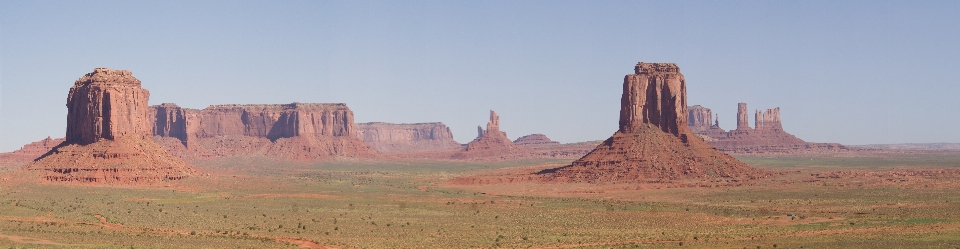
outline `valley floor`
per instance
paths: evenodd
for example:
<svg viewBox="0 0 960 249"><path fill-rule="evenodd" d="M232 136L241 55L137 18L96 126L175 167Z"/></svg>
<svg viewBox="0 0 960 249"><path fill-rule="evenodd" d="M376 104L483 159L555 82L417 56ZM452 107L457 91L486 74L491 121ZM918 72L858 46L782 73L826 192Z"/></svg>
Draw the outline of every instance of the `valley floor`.
<svg viewBox="0 0 960 249"><path fill-rule="evenodd" d="M456 177L496 174L524 174L546 168L560 166L571 161L548 159L492 163L478 162L406 161L402 162L344 161L320 164L287 163L263 158L230 158L195 163L203 175L185 180L148 186L101 186L40 183L28 179L31 174L8 168L0 172L0 248L88 248L543 248L960 248L960 153L830 156L737 157L751 165L774 172L773 176L752 181L748 186L675 187L669 184L504 183L467 185L450 183Z"/></svg>

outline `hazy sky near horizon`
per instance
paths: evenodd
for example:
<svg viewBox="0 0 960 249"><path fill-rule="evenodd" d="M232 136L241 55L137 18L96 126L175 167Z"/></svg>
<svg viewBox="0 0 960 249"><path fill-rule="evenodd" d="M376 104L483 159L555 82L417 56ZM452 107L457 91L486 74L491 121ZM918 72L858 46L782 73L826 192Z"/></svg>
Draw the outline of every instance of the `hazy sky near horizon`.
<svg viewBox="0 0 960 249"><path fill-rule="evenodd" d="M96 67L131 70L151 92L150 104L169 103L200 109L213 104L272 104L298 102L345 102L354 112L356 122L382 121L396 123L442 122L450 126L457 141L465 144L476 136L476 126L485 124L491 109L501 115L501 128L511 139L537 132L564 143L605 139L616 131L623 78L637 62L677 62L686 78L689 104L711 108L725 129L735 128L736 104L745 101L751 110L780 107L785 130L807 141L850 144L960 142L960 10L960 1L16 1L0 0L0 151L12 151L29 142L65 135L67 93L75 80Z"/></svg>

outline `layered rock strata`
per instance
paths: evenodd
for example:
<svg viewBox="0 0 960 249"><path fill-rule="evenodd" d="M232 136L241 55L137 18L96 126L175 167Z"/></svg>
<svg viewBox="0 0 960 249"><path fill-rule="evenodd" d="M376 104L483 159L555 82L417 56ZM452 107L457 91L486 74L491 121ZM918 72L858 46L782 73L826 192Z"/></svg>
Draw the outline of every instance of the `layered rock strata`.
<svg viewBox="0 0 960 249"><path fill-rule="evenodd" d="M23 146L18 150L6 153L0 153L0 165L23 165L28 163L41 156L56 146L64 142L66 138L60 138L54 139L47 137L45 139L27 144Z"/></svg>
<svg viewBox="0 0 960 249"><path fill-rule="evenodd" d="M378 157L379 153L356 137L356 130L352 111L343 103L292 103L290 104L239 104L213 105L202 110L181 108L173 104L166 104L150 107L156 115L154 119L154 139L174 154L187 160L195 160L243 155L256 155L293 160L316 160L340 157L363 158ZM180 145L174 144L173 139L179 141Z"/></svg>
<svg viewBox="0 0 960 249"><path fill-rule="evenodd" d="M691 125L692 130L702 137L710 144L725 152L743 154L768 153L774 153L833 152L847 150L843 145L832 143L812 143L806 142L783 130L779 107L765 110L755 110L754 128L747 125L747 103L738 103L738 126L736 130L724 131L717 126L709 129L697 129ZM696 115L691 110L689 115Z"/></svg>
<svg viewBox="0 0 960 249"><path fill-rule="evenodd" d="M377 122L361 123L356 124L357 136L366 143L370 145L375 149L381 152L399 152L416 151L449 150L461 149L462 145L454 140L450 128L440 122L430 123L400 124Z"/></svg>
<svg viewBox="0 0 960 249"><path fill-rule="evenodd" d="M686 82L677 65L672 63L648 63L640 62L635 67L635 73L625 76L621 101L620 129L588 154L568 166L544 171L539 173L546 176L548 180L598 182L660 182L666 180L701 178L731 178L748 177L754 170L730 156L717 150L695 135L687 125L687 114Z"/></svg>
<svg viewBox="0 0 960 249"><path fill-rule="evenodd" d="M479 129L477 138L470 142L459 152L452 155L453 159L468 159L489 158L494 159L499 158L504 159L514 157L519 154L532 153L532 150L515 145L512 141L507 138L506 133L499 130L499 117L492 109L490 112L490 120L487 122L487 130Z"/></svg>
<svg viewBox="0 0 960 249"><path fill-rule="evenodd" d="M559 145L559 142L553 141L545 135L541 134L531 134L529 135L523 136L513 141L515 145L526 146L551 145Z"/></svg>
<svg viewBox="0 0 960 249"><path fill-rule="evenodd" d="M172 156L151 140L150 112L148 106L149 90L141 88L141 82L126 70L112 70L104 68L97 68L76 81L68 96L68 118L65 142L55 147L25 168L41 173L41 178L50 181L71 182L112 183L124 184L178 180L193 174L194 169L182 161Z"/></svg>

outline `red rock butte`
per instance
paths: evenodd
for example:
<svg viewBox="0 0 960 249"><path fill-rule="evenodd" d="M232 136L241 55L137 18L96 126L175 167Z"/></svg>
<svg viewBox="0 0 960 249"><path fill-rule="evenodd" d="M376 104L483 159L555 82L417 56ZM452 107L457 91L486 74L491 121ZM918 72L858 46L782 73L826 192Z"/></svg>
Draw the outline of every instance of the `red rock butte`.
<svg viewBox="0 0 960 249"><path fill-rule="evenodd" d="M26 166L28 170L40 172L42 179L50 181L108 183L116 183L125 184L176 180L192 175L195 170L182 161L172 156L149 138L151 134L148 109L149 90L141 88L141 82L126 70L112 70L104 68L97 68L76 81L68 96L67 104L68 112L66 137L64 142Z"/></svg>
<svg viewBox="0 0 960 249"><path fill-rule="evenodd" d="M500 131L499 117L492 109L490 112L490 120L488 121L486 130L478 126L478 137L469 143L459 152L452 155L452 158L457 159L495 158L508 158L512 155L516 155L526 153L533 153L531 149L521 147L514 144L507 136L505 132Z"/></svg>
<svg viewBox="0 0 960 249"><path fill-rule="evenodd" d="M704 178L730 178L749 177L755 170L732 157L715 149L693 133L687 125L687 107L686 82L677 65L672 63L648 63L640 62L635 67L635 74L625 75L621 100L620 123L619 130L589 153L568 166L539 172L548 180L563 181L606 182L658 182L666 180Z"/></svg>

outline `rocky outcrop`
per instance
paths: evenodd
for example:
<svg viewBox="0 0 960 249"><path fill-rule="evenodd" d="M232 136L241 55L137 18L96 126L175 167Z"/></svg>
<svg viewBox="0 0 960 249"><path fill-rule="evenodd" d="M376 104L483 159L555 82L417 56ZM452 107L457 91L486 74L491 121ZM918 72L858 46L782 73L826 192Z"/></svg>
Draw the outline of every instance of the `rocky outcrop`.
<svg viewBox="0 0 960 249"><path fill-rule="evenodd" d="M459 152L452 155L453 159L477 159L481 158L494 159L503 159L512 158L519 154L532 153L532 150L515 145L512 141L507 138L506 133L499 130L499 117L492 109L490 112L490 120L488 121L486 130L480 129L477 138L470 142Z"/></svg>
<svg viewBox="0 0 960 249"><path fill-rule="evenodd" d="M755 110L754 128L747 125L747 103L738 103L738 128L728 132L721 129L717 126L709 129L696 129L691 126L691 130L703 138L710 144L724 152L742 154L769 154L834 152L848 150L845 146L833 143L812 143L806 142L783 130L779 107L763 111ZM690 115L695 115L691 110Z"/></svg>
<svg viewBox="0 0 960 249"><path fill-rule="evenodd" d="M699 105L695 105L688 108L688 124L689 128L695 132L701 131L709 129L714 125L712 111L708 108Z"/></svg>
<svg viewBox="0 0 960 249"><path fill-rule="evenodd" d="M448 150L461 149L462 145L455 141L450 130L447 126L440 122L430 123L400 124L377 122L361 123L356 124L357 136L377 150L383 152L400 152L434 150Z"/></svg>
<svg viewBox="0 0 960 249"><path fill-rule="evenodd" d="M213 105L202 110L180 108L173 104L166 104L150 107L156 115L154 126L154 139L172 153L186 160L194 160L243 155L258 155L291 160L315 160L339 157L359 157L363 158L376 157L381 155L357 138L353 115L352 111L343 103L292 103L290 104L237 104ZM180 140L182 147L172 143L170 139Z"/></svg>
<svg viewBox="0 0 960 249"><path fill-rule="evenodd" d="M141 88L141 82L132 76L131 71L97 68L76 81L68 96L68 118L65 142L53 148L25 168L40 173L43 180L65 182L115 183L123 184L177 180L193 174L194 169L182 161L172 156L151 140L150 112L147 105L150 91Z"/></svg>
<svg viewBox="0 0 960 249"><path fill-rule="evenodd" d="M6 153L0 153L0 166L5 165L23 165L28 163L41 156L56 146L64 142L66 138L60 138L54 139L47 137L45 139L27 144L23 146L18 150Z"/></svg>
<svg viewBox="0 0 960 249"><path fill-rule="evenodd" d="M751 129L748 123L749 122L749 118L747 112L747 104L745 103L738 103L737 122L736 130L749 130Z"/></svg>
<svg viewBox="0 0 960 249"><path fill-rule="evenodd" d="M546 179L556 181L613 182L660 182L666 180L698 178L736 178L747 177L755 171L732 157L715 149L693 134L687 126L686 83L676 64L670 63L640 63L635 66L635 73L626 76L623 85L624 92L621 98L620 129L588 154L568 166L540 172Z"/></svg>
<svg viewBox="0 0 960 249"><path fill-rule="evenodd" d="M527 146L548 145L559 145L559 142L553 141L546 136L542 134L531 134L529 135L523 136L515 140L514 139L514 144L522 146Z"/></svg>

